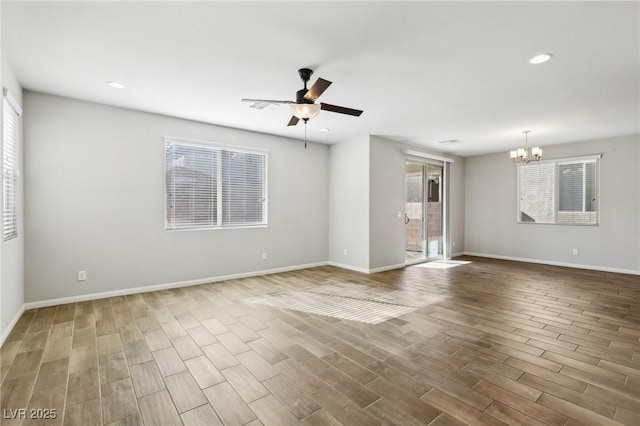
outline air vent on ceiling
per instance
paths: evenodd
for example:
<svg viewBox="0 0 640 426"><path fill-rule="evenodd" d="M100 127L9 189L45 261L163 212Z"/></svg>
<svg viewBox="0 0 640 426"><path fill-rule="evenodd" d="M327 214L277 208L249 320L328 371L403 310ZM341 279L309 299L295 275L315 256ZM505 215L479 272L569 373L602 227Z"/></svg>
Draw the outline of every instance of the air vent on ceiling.
<svg viewBox="0 0 640 426"><path fill-rule="evenodd" d="M449 140L438 141L439 144L446 145L456 144L461 142L460 140L456 139L447 139Z"/></svg>

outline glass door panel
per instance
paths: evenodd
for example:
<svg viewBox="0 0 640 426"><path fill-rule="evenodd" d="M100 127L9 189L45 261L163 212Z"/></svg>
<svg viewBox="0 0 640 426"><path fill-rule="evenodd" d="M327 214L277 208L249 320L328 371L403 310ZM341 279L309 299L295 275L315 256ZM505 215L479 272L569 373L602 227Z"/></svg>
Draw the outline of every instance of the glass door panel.
<svg viewBox="0 0 640 426"><path fill-rule="evenodd" d="M426 259L426 257L425 224L424 216L425 210L425 176L426 166L419 164L406 163L405 190L406 197L405 212L406 245L405 262L410 263Z"/></svg>
<svg viewBox="0 0 640 426"><path fill-rule="evenodd" d="M426 255L428 259L437 258L442 258L444 245L443 240L443 166L428 164L426 167L426 241Z"/></svg>

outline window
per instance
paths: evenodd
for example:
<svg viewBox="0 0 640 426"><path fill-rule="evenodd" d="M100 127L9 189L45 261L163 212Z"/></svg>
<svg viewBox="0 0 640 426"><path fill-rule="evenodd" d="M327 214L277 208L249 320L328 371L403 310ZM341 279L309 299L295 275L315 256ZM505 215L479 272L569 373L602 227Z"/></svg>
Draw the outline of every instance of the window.
<svg viewBox="0 0 640 426"><path fill-rule="evenodd" d="M599 155L586 157L522 164L518 166L518 223L524 223L568 224L573 225L598 225Z"/></svg>
<svg viewBox="0 0 640 426"><path fill-rule="evenodd" d="M21 110L16 102L9 94L6 89L3 89L3 200L3 240L6 241L17 238L18 232L17 191L19 171L18 166L19 117Z"/></svg>
<svg viewBox="0 0 640 426"><path fill-rule="evenodd" d="M267 153L262 151L201 143L165 138L166 205L165 230L258 226L267 224L266 181Z"/></svg>

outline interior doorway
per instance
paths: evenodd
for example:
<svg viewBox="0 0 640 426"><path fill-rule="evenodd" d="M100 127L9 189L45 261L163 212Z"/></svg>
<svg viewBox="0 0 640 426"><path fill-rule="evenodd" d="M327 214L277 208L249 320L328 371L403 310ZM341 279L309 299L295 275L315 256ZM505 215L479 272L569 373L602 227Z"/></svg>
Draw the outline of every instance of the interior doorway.
<svg viewBox="0 0 640 426"><path fill-rule="evenodd" d="M444 255L444 166L441 162L426 163L407 161L406 165L405 188L406 197L405 214L406 243L405 254L405 263L409 264L438 259L442 259Z"/></svg>

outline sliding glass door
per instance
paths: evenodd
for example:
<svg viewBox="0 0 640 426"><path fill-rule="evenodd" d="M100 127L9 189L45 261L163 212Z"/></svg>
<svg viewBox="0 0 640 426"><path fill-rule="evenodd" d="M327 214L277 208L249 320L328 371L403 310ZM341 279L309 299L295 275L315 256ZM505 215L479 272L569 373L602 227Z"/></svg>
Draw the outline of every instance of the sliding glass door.
<svg viewBox="0 0 640 426"><path fill-rule="evenodd" d="M414 263L443 258L444 254L444 174L444 165L440 163L428 163L407 161L406 165L405 186L406 201L405 208L405 220L406 240L405 263Z"/></svg>

